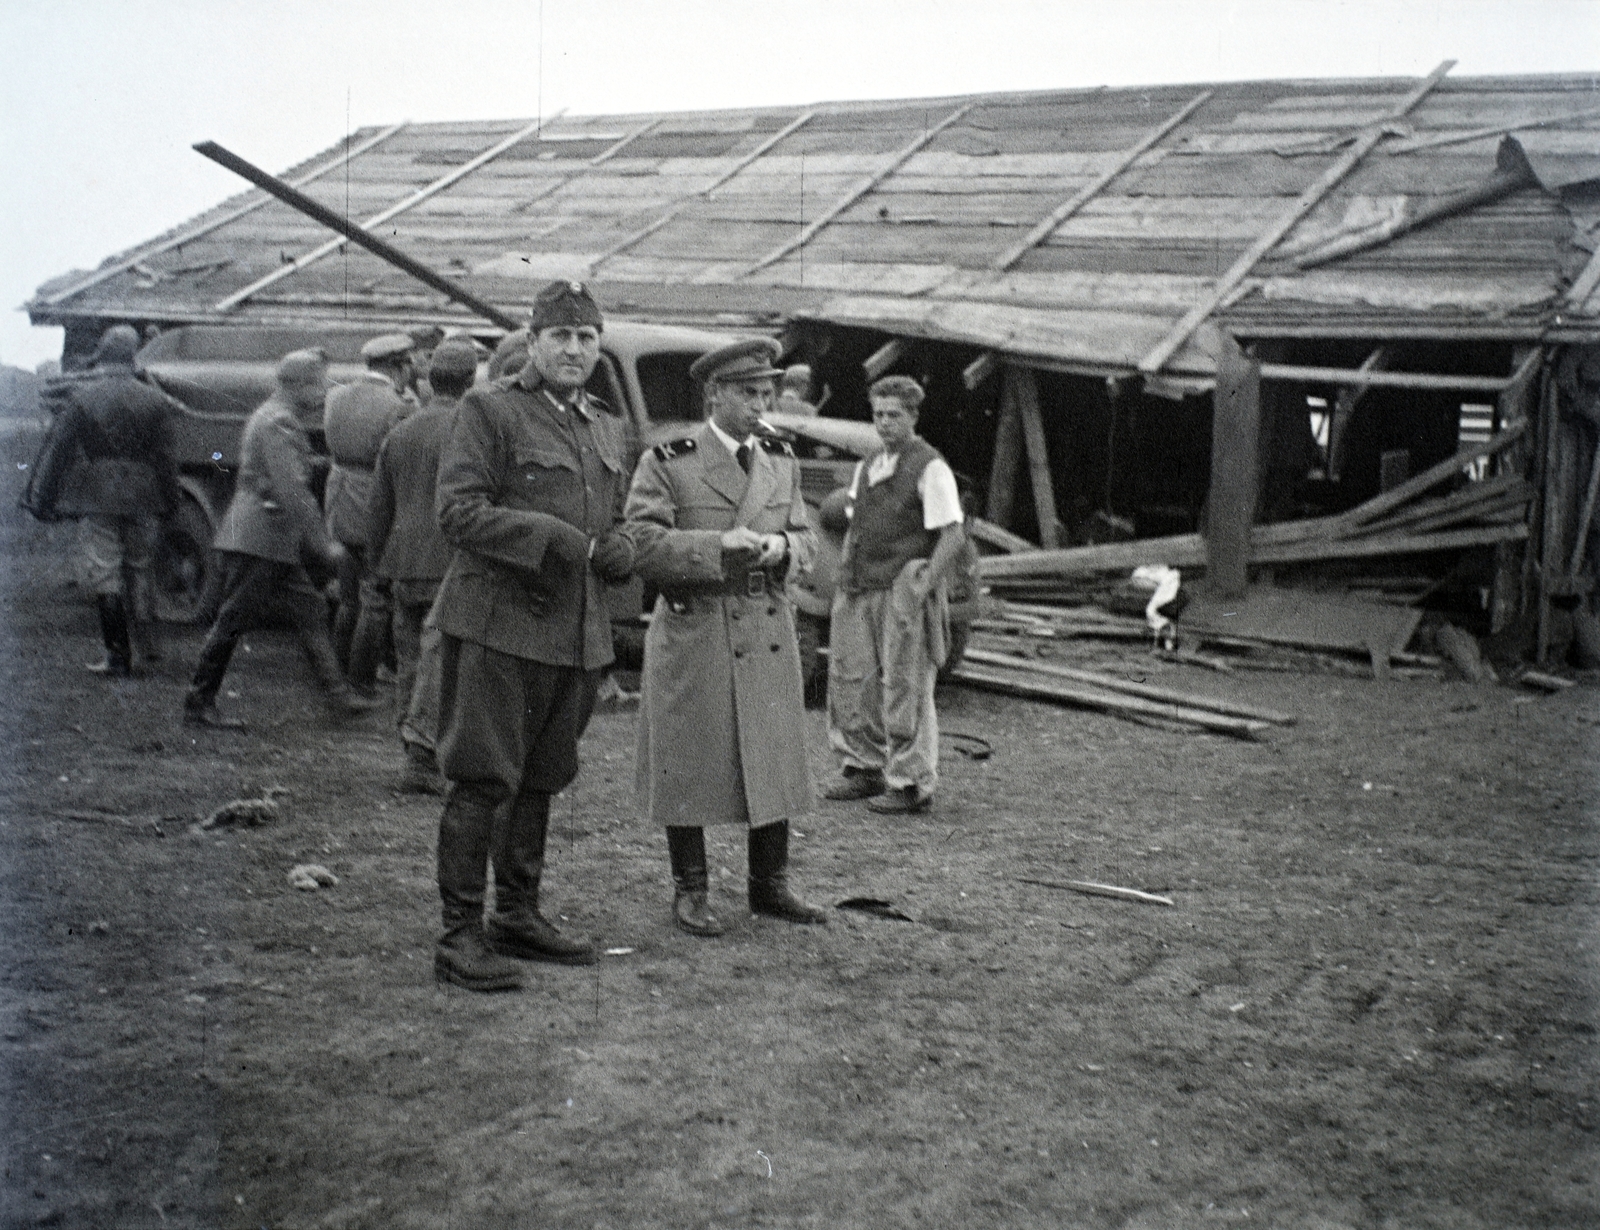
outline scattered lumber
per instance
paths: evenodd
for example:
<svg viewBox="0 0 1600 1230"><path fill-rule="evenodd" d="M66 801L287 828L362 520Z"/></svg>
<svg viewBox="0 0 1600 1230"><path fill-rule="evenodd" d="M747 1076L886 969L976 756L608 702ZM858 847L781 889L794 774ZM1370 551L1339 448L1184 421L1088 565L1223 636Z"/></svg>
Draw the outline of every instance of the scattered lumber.
<svg viewBox="0 0 1600 1230"><path fill-rule="evenodd" d="M1517 677L1517 682L1525 686L1552 693L1564 691L1575 686L1575 681L1535 670L1527 670Z"/></svg>
<svg viewBox="0 0 1600 1230"><path fill-rule="evenodd" d="M1188 708L1253 719L1276 725L1293 725L1297 720L1294 716L1226 700L1189 693L1119 678L1113 675L1073 668L1038 660L1026 660L977 649L968 649L964 660L992 666L1025 668L1051 676L1127 694L1170 703Z"/></svg>
<svg viewBox="0 0 1600 1230"><path fill-rule="evenodd" d="M1102 689L1074 685L1064 680L1051 679L1020 661L1015 668L976 664L965 661L950 675L954 681L984 689L1025 698L1059 702L1115 715L1163 719L1238 738L1251 739L1271 725L1263 720L1227 716L1211 711L1158 702Z"/></svg>
<svg viewBox="0 0 1600 1230"><path fill-rule="evenodd" d="M1088 895L1102 896L1141 903L1174 906L1171 898L1134 889L1088 881L1052 881L1021 877L1017 882L1060 890L1079 892Z"/></svg>
<svg viewBox="0 0 1600 1230"><path fill-rule="evenodd" d="M1025 552L1039 549L1036 545L1027 539L1011 532L992 522L980 517L973 516L967 519L966 526L968 534L977 541L1009 553Z"/></svg>

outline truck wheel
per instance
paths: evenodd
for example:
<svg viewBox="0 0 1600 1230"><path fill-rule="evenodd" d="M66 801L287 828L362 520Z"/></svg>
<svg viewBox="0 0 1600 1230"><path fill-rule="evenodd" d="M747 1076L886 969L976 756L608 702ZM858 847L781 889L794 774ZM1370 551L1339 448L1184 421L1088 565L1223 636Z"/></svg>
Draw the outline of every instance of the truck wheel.
<svg viewBox="0 0 1600 1230"><path fill-rule="evenodd" d="M193 623L208 619L220 596L221 573L213 565L211 546L214 531L201 505L186 494L182 499L178 513L163 525L155 566L157 616L165 622Z"/></svg>
<svg viewBox="0 0 1600 1230"><path fill-rule="evenodd" d="M825 639L825 628L822 620L798 610L795 614L795 626L801 667L804 701L808 708L820 708L826 699L827 663L821 648Z"/></svg>

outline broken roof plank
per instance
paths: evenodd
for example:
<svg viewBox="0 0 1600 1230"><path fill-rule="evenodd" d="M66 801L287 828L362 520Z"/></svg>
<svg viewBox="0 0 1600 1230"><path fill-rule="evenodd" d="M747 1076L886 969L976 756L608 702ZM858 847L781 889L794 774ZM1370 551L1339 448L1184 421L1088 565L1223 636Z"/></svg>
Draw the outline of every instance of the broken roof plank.
<svg viewBox="0 0 1600 1230"><path fill-rule="evenodd" d="M1014 266L1021 256L1043 239L1057 226L1070 217L1140 156L1187 119L1214 94L1214 90L1204 90L1164 122L1149 131L1110 166L1055 209L1014 245L1001 254L990 266L996 272L1004 272Z"/></svg>
<svg viewBox="0 0 1600 1230"><path fill-rule="evenodd" d="M1378 125L1369 129L1297 199L1293 207L1252 245L1218 280L1210 294L1186 314L1162 341L1138 363L1139 370L1148 374L1158 372L1201 323L1251 270L1262 256L1386 135L1385 127ZM1446 60L1392 111L1387 118L1398 119L1412 109L1454 65L1455 61Z"/></svg>
<svg viewBox="0 0 1600 1230"><path fill-rule="evenodd" d="M753 273L778 260L805 244L835 217L887 178L948 127L970 111L976 103L967 103L957 108L937 124L922 133L897 152L895 156L801 231L799 235L783 243L754 264L747 272Z"/></svg>
<svg viewBox="0 0 1600 1230"><path fill-rule="evenodd" d="M538 131L542 121L536 120L481 152L474 158L431 184L360 224L362 230L368 230L392 218L437 192L443 190L507 150L528 134ZM215 305L214 311L226 312L248 299L251 295L304 268L348 243L346 237L339 236L226 297Z"/></svg>

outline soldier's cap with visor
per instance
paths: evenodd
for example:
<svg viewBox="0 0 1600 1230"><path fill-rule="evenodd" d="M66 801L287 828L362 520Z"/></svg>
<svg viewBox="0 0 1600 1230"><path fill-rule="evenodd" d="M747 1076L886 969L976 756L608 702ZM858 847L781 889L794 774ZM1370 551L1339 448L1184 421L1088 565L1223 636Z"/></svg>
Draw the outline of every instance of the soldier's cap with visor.
<svg viewBox="0 0 1600 1230"><path fill-rule="evenodd" d="M328 358L325 350L319 346L289 352L279 360L276 370L276 377L281 384L309 384L319 380L325 386L327 382L327 372Z"/></svg>
<svg viewBox="0 0 1600 1230"><path fill-rule="evenodd" d="M107 329L101 337L92 360L98 363L131 363L140 345L140 338L136 328L127 324L116 324Z"/></svg>
<svg viewBox="0 0 1600 1230"><path fill-rule="evenodd" d="M430 351L438 346L447 336L445 329L437 324L426 324L411 327L407 332L415 348Z"/></svg>
<svg viewBox="0 0 1600 1230"><path fill-rule="evenodd" d="M436 374L461 378L475 373L478 363L477 349L470 339L446 339L433 351L429 369L430 378Z"/></svg>
<svg viewBox="0 0 1600 1230"><path fill-rule="evenodd" d="M690 366L689 375L693 381L707 383L721 383L744 380L775 379L784 373L775 364L782 351L781 345L773 338L754 338L725 345L703 355Z"/></svg>
<svg viewBox="0 0 1600 1230"><path fill-rule="evenodd" d="M415 342L409 334L401 333L393 333L372 338L361 347L360 355L368 364L377 363L394 362L409 355L415 347Z"/></svg>
<svg viewBox="0 0 1600 1230"><path fill-rule="evenodd" d="M532 305L529 322L529 335L535 337L543 330L554 327L593 327L597 330L603 330L603 317L598 305L582 282L559 280L549 283L539 291Z"/></svg>
<svg viewBox="0 0 1600 1230"><path fill-rule="evenodd" d="M924 389L912 378L904 375L891 375L880 378L869 387L869 397L894 399L900 401L904 408L912 413L917 413L925 397Z"/></svg>

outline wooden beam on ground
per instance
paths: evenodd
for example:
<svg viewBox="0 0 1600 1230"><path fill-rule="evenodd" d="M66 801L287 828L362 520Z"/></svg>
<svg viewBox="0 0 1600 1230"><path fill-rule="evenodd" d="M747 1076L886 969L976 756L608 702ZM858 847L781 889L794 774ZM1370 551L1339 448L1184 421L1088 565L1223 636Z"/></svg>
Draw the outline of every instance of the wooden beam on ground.
<svg viewBox="0 0 1600 1230"><path fill-rule="evenodd" d="M1214 91L1206 89L1164 122L1148 132L1138 143L1124 151L1113 164L1055 209L1023 238L1004 252L990 264L992 272L1005 272L1124 171L1138 158L1185 120L1211 97Z"/></svg>
<svg viewBox="0 0 1600 1230"><path fill-rule="evenodd" d="M708 186L679 198L664 214L645 226L635 231L599 255L590 265L591 272L604 262L625 251L674 220L690 202L699 199L706 199L786 138L801 128L819 113L820 108L811 108L802 113L743 157Z"/></svg>
<svg viewBox="0 0 1600 1230"><path fill-rule="evenodd" d="M1012 402L1017 410L1022 430L1041 543L1044 548L1053 549L1059 545L1059 527L1046 440L1039 401L1036 377L1032 369L1018 365L1007 364L1005 378L1012 391Z"/></svg>
<svg viewBox="0 0 1600 1230"><path fill-rule="evenodd" d="M1038 549L1036 544L997 525L983 518L973 516L967 519L966 528L968 535L976 540L998 548L1009 553L1032 551Z"/></svg>
<svg viewBox="0 0 1600 1230"><path fill-rule="evenodd" d="M449 187L489 162L539 130L544 121L538 120L488 147L473 158L445 175L358 224L359 229L367 231L405 212ZM213 309L226 313L267 287L318 261L341 248L350 240L340 235L295 259L218 302Z"/></svg>
<svg viewBox="0 0 1600 1230"><path fill-rule="evenodd" d="M1471 445L1384 493L1353 508L1335 518L1335 524L1345 532L1373 520L1459 473L1469 465L1481 458L1494 456L1518 441L1527 431L1526 421L1509 426L1482 444Z"/></svg>
<svg viewBox="0 0 1600 1230"><path fill-rule="evenodd" d="M1364 365L1356 369L1347 369L1272 363L1265 363L1260 366L1262 379L1368 387L1374 386L1426 390L1502 392L1512 385L1513 377L1398 372Z"/></svg>
<svg viewBox="0 0 1600 1230"><path fill-rule="evenodd" d="M1207 586L1219 596L1239 596L1247 590L1251 531L1259 499L1261 414L1260 391L1260 367L1231 337L1223 335L1217 366L1217 381L1213 396L1212 449L1206 530Z"/></svg>
<svg viewBox="0 0 1600 1230"><path fill-rule="evenodd" d="M1351 147L1338 159L1243 253L1217 281L1201 302L1195 305L1139 363L1139 370L1148 374L1158 372L1203 322L1250 272L1265 254L1272 248L1343 179L1388 132L1388 123L1406 116L1443 78L1456 61L1446 60L1385 117L1362 132Z"/></svg>
<svg viewBox="0 0 1600 1230"><path fill-rule="evenodd" d="M270 193L264 193L257 198L221 216L167 239L152 247L139 250L136 254L100 269L43 300L44 306L54 306L121 273L128 271L135 265L175 248L181 247L247 216L275 199ZM383 143L409 125L409 120L390 126L344 151L337 157L292 180L284 181L296 188L304 187Z"/></svg>
<svg viewBox="0 0 1600 1230"><path fill-rule="evenodd" d="M893 338L863 360L861 366L868 382L876 381L880 377L901 358L904 352L904 345L901 339Z"/></svg>
<svg viewBox="0 0 1600 1230"><path fill-rule="evenodd" d="M980 650L969 650L962 660L990 665L1012 667L1038 671L1051 676L1127 694L1232 716L1250 718L1277 725L1294 725L1297 719L1292 715L1206 696L1135 682L1104 673L1081 670L1038 659L1027 659Z"/></svg>
<svg viewBox="0 0 1600 1230"><path fill-rule="evenodd" d="M1248 739L1269 728L1266 722L1217 714L1101 690L1033 677L1026 671L978 666L964 662L950 674L955 681L1025 698L1057 701L1117 715L1184 723L1215 732Z"/></svg>
<svg viewBox="0 0 1600 1230"><path fill-rule="evenodd" d="M962 378L964 387L970 392L974 391L999 369L1000 361L996 352L991 350L984 352L963 369Z"/></svg>
<svg viewBox="0 0 1600 1230"><path fill-rule="evenodd" d="M959 107L935 125L918 136L891 157L885 165L859 183L825 210L823 214L806 226L792 239L784 242L742 272L747 276L781 259L805 244L817 233L891 175L945 129L959 120L979 103L973 101Z"/></svg>

